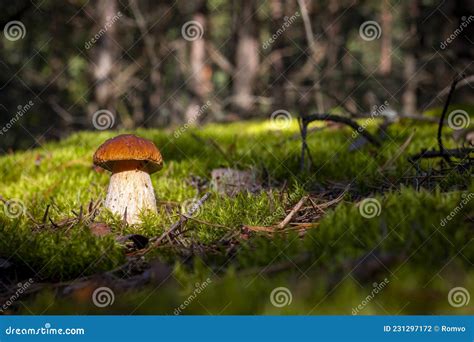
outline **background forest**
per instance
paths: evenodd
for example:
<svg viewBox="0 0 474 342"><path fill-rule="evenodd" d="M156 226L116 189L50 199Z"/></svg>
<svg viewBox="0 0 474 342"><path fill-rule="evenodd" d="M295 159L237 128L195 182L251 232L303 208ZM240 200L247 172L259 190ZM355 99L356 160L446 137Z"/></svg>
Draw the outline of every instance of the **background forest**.
<svg viewBox="0 0 474 342"><path fill-rule="evenodd" d="M268 118L276 109L285 109L294 116L327 111L360 115L371 113L373 106L385 103L400 116L418 115L442 105L452 78L458 73L472 74L472 4L468 1L349 1L343 0L321 1L250 0L236 1L212 0L186 1L128 1L120 0L88 1L70 0L65 2L45 0L2 3L1 25L17 20L24 24L24 38L0 41L1 125L7 124L19 107L33 102L35 115L22 115L20 123L3 135L0 144L3 154L10 149L27 148L47 139L64 137L75 130L93 129L92 115L103 108L114 113L114 128L177 126L190 120L197 124L213 121L233 121L241 119ZM472 103L472 86L457 90L455 103ZM211 105L196 118L195 112L208 101Z"/></svg>

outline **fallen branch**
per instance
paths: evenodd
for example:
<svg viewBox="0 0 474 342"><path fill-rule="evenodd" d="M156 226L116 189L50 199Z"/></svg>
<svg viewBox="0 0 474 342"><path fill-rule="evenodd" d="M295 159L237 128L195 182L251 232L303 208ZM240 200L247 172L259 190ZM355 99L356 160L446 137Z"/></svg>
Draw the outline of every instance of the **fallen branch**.
<svg viewBox="0 0 474 342"><path fill-rule="evenodd" d="M154 246L158 246L164 239L168 237L183 226L195 213L203 204L210 196L210 193L207 193L202 197L190 208L186 214L181 215L179 220L173 224L170 228L159 237L150 239L150 242L154 242Z"/></svg>
<svg viewBox="0 0 474 342"><path fill-rule="evenodd" d="M290 212L285 218L285 219L278 224L277 227L280 229L284 228L291 220L295 214L299 211L308 198L308 196L303 196L299 201L293 208Z"/></svg>
<svg viewBox="0 0 474 342"><path fill-rule="evenodd" d="M320 224L317 222L313 222L311 223L290 223L291 226L283 229L278 225L274 226L254 226L246 225L242 226L242 229L246 229L252 231L259 232L278 233L282 233L290 231L295 231L306 230L317 226Z"/></svg>
<svg viewBox="0 0 474 342"><path fill-rule="evenodd" d="M469 156L470 153L474 153L474 148L460 148L458 149L444 149L443 152L435 150L425 150L413 156L409 157L409 162L414 162L420 159L425 159L436 158L445 156L458 158L463 159Z"/></svg>
<svg viewBox="0 0 474 342"><path fill-rule="evenodd" d="M315 113L317 114L312 114L303 118L303 123L307 124L313 121L330 121L345 124L349 126L366 138L369 142L378 147L381 145L377 138L371 134L365 129L352 119L346 117L325 113L321 114Z"/></svg>
<svg viewBox="0 0 474 342"><path fill-rule="evenodd" d="M457 86L458 89L463 86L471 84L469 83L473 81L474 81L474 75L469 75L471 76L464 77L464 79L460 80ZM449 94L450 88L450 86L448 86L438 93L436 97L445 96L443 95Z"/></svg>
<svg viewBox="0 0 474 342"><path fill-rule="evenodd" d="M311 162L312 160L309 148L307 144L306 139L308 131L308 126L310 122L317 121L330 121L344 124L349 126L359 133L375 146L380 147L381 145L378 139L353 120L349 118L337 115L325 113L322 114L316 113L306 116L302 116L300 119L300 132L302 140L302 145L300 165L300 171L304 171L304 166L305 152L307 152Z"/></svg>
<svg viewBox="0 0 474 342"><path fill-rule="evenodd" d="M344 191L336 198L324 203L316 204L310 196L303 196L296 204L285 218L278 224L271 226L259 226L243 225L242 229L258 232L277 233L282 233L290 231L300 231L309 229L319 225L319 222L315 222L315 219L318 219L322 216L318 214L325 214L324 209L336 204L343 199L348 190L347 186ZM290 222L296 213L307 211L298 217L298 221L302 221L306 217L305 222ZM316 211L317 217L313 216L309 217L310 222L307 222L308 210L309 209ZM304 204L307 200L310 201L310 206L305 207Z"/></svg>
<svg viewBox="0 0 474 342"><path fill-rule="evenodd" d="M439 151L441 155L446 161L446 162L451 163L451 161L449 155L445 154L444 151L444 146L442 140L442 129L444 125L445 117L453 94L457 84L460 81L465 77L465 75L461 75L456 77L455 77L451 85L448 96L443 109L439 122L437 137L438 143Z"/></svg>

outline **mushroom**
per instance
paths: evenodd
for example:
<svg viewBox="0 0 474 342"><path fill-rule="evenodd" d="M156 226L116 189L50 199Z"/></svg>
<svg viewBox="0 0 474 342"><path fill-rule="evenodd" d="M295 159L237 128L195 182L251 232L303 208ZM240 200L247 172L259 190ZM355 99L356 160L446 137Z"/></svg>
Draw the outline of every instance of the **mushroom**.
<svg viewBox="0 0 474 342"><path fill-rule="evenodd" d="M153 173L161 169L163 164L160 152L153 142L130 134L123 134L115 137L104 142L97 150L94 155L93 160L94 165L101 167L112 172L104 206L113 212L120 215L127 223L131 224L140 223L139 214L146 209L156 213L157 212L155 195L150 176Z"/></svg>

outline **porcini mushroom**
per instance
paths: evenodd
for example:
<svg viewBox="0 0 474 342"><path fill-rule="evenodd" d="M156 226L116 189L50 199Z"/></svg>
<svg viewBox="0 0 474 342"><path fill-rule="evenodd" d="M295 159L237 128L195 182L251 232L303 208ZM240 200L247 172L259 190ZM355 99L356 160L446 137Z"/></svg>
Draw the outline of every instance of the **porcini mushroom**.
<svg viewBox="0 0 474 342"><path fill-rule="evenodd" d="M155 195L150 176L153 173L161 169L163 164L161 154L157 147L149 140L138 137L134 135L124 134L108 140L101 145L94 154L93 163L98 166L112 172L110 181L104 206L113 212L120 215L128 224L134 224L140 222L139 214L146 209L156 213L157 212Z"/></svg>

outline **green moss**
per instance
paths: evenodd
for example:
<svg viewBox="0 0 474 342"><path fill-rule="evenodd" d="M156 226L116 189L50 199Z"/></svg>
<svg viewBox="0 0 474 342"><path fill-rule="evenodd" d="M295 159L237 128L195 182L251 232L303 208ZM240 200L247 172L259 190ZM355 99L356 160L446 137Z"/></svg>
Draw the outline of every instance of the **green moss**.
<svg viewBox="0 0 474 342"><path fill-rule="evenodd" d="M199 299L187 307L185 313L344 313L356 298L364 298L372 281L380 281L379 275L361 285L350 277L330 291L336 276L346 270L347 261L362 259L370 252L398 257L393 268L383 270L383 276L394 274L398 279L379 299L391 314L401 310L391 296L409 297L417 305L407 306L404 312L420 313L417 300L410 297L412 293L420 293L412 283L427 280L450 260L466 270L474 260L471 224L474 200L456 210L466 194L474 192L474 184L470 175L453 172L437 182L425 183L429 190L416 191L411 185L416 172L407 160L407 156L436 146L436 124L418 124L411 143L400 157L396 158L401 146L414 131L411 121L390 126L389 136L380 149L367 145L356 151L348 150L353 139L351 130L326 128L309 134L308 143L315 163L310 171L299 173L300 145L296 121L288 130L278 130L266 123L213 124L202 128L191 128L175 139L172 130L139 130L133 133L153 140L162 152L165 162L164 169L151 177L159 202L159 214L143 214L143 225L124 226L120 219L103 210L96 219L110 226L113 235L99 238L91 234L85 222L66 228L35 228L31 218L40 223L48 205L51 221L57 222L87 208L89 203L104 198L110 175L93 168L91 159L96 147L119 132L80 132L60 142L50 142L37 149L0 157L0 194L6 199L16 199L22 203L27 212L18 218L10 218L4 210L0 210L0 257L8 258L47 279L71 279L113 269L125 261L124 248L115 242L114 236L135 233L151 237L160 235L179 217L184 203L201 195L190 180L193 176L209 181L211 170L218 167L252 168L274 187L255 194L244 193L230 198L213 193L196 218L187 223L187 238L190 243L214 247L213 253L196 253L190 262L179 250L159 248L146 255L149 260L157 257L175 267L172 279L160 288L160 294L146 288L120 297L114 309L122 313L136 302L143 302L137 313L169 313L185 299L195 284L211 277L212 283ZM285 209L291 207L308 191L345 187L350 182L351 190L335 208L327 210L323 220L303 237L293 234L253 234L231 253L227 247L215 244L227 234L238 233L243 225L272 225L282 220ZM268 302L269 291L278 286L287 286L294 291L294 306L279 310ZM370 219L360 215L358 203L364 197L374 197L380 204L380 214ZM96 312L87 304L76 303L72 306L59 302L45 312ZM271 275L259 272L272 265L286 263L293 266ZM44 293L31 304L39 309L47 306L52 294ZM430 291L444 291L448 283L431 281ZM420 163L426 171L440 166L437 159ZM372 302L363 313L385 313ZM456 147L448 129L445 133L445 146ZM472 283L472 272L460 272L464 282ZM444 304L429 309L436 312L450 312ZM457 214L447 222L442 221L454 210ZM374 133L376 123L371 123L367 128ZM222 151L216 149L209 139L215 141ZM318 309L313 304L324 300ZM390 159L390 166L380 169ZM429 264L431 272L422 268ZM282 196L282 184L286 187Z"/></svg>

